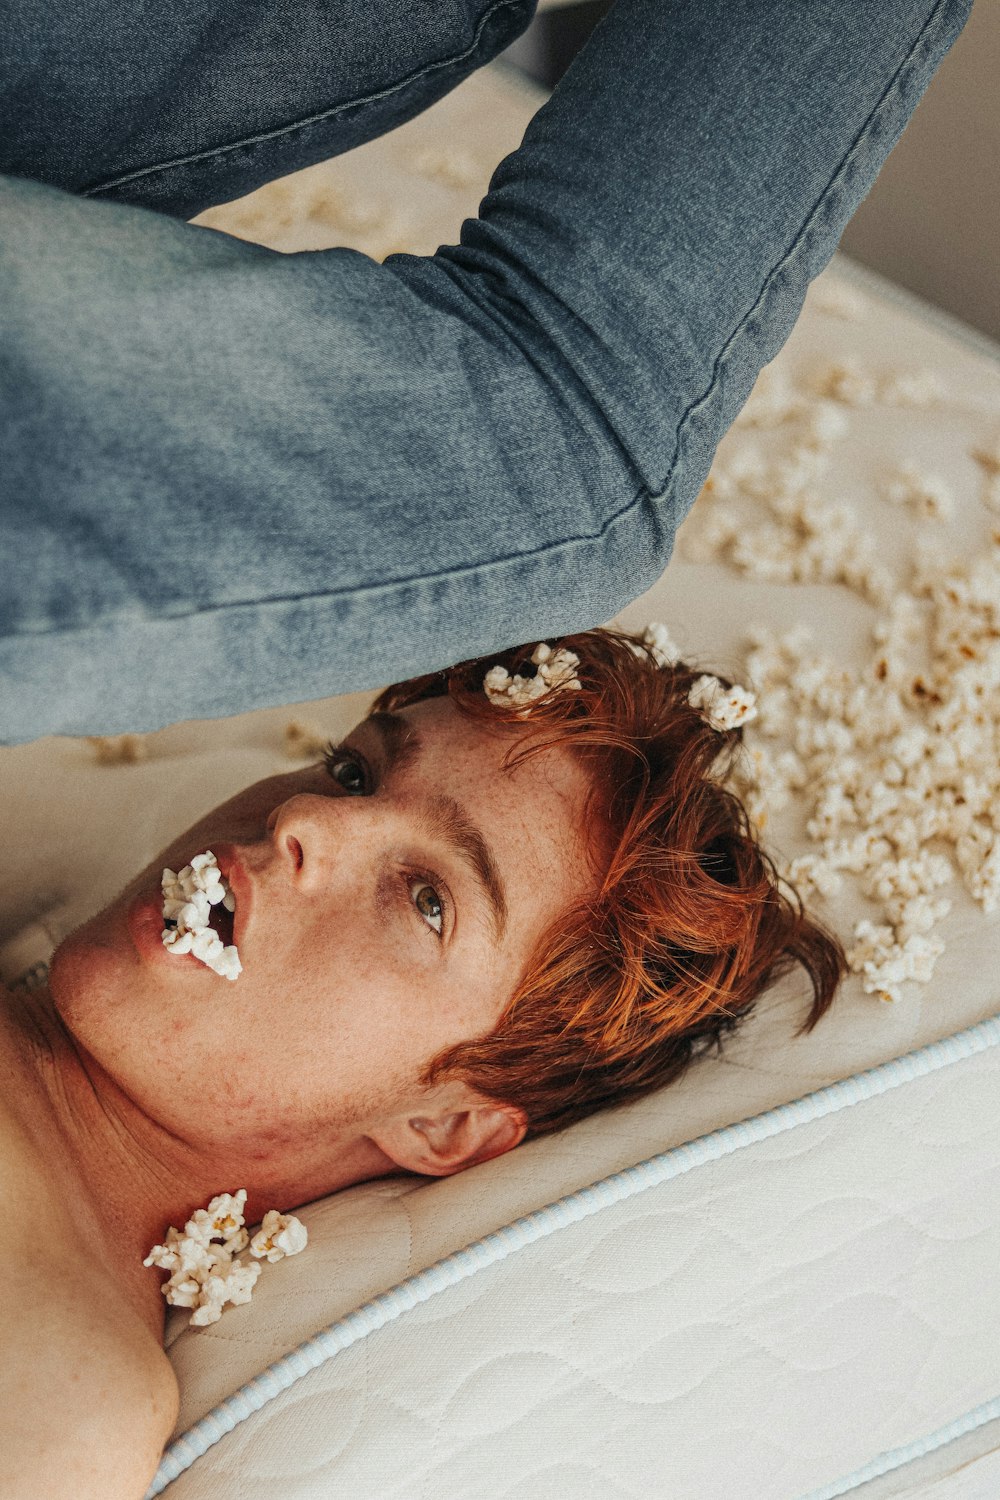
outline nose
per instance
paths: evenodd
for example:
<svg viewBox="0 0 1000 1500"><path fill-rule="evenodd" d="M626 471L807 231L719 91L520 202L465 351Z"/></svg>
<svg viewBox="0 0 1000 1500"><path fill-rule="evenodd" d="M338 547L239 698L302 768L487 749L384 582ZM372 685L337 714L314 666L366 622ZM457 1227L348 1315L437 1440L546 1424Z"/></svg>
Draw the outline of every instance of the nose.
<svg viewBox="0 0 1000 1500"><path fill-rule="evenodd" d="M298 793L273 809L266 822L277 857L301 890L329 890L334 878L355 875L363 859L365 826L371 815L360 798L335 798L309 793Z"/></svg>

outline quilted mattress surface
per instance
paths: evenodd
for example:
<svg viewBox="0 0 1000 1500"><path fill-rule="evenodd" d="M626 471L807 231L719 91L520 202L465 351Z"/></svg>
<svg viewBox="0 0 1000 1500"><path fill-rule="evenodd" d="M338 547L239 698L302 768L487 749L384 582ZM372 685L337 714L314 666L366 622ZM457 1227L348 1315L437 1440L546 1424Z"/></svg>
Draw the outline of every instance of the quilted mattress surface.
<svg viewBox="0 0 1000 1500"><path fill-rule="evenodd" d="M668 1497L981 1496L1000 1494L1000 1020L996 921L957 889L932 978L886 1005L852 980L810 1037L793 1038L805 1009L802 978L776 985L747 1026L671 1088L448 1180L384 1179L305 1208L310 1248L263 1280L250 1303L200 1331L172 1313L166 1341L183 1390L180 1422L152 1492L212 1500L275 1487L286 1497ZM366 694L209 723L173 725L129 747L53 739L1 752L7 861L0 875L0 973L10 980L45 958L62 933L98 907L180 827L248 782L289 766L286 728L293 719L318 736L342 734L366 710ZM993 349L838 257L812 290L793 336L767 374L805 392L838 360L871 375L883 397L840 403L848 425L817 484L826 498L850 503L899 577L919 521L882 497L884 470L907 459L947 477L955 508L933 531L944 554L986 554L1000 521L983 499L981 453L1000 440L1000 367ZM378 258L451 240L543 96L496 63L393 136L203 216L202 222L288 250L346 243ZM868 660L877 607L838 583L777 584L739 575L708 552L697 506L666 576L619 618L630 627L664 619L687 656L742 680L747 623L812 626L825 650L851 672ZM732 474L751 443L781 452L785 429L752 421L765 381L718 453L713 475ZM871 907L850 882L818 910L845 938ZM774 849L790 856L810 848L794 803L767 826ZM916 398L887 398L893 379L935 377Z"/></svg>

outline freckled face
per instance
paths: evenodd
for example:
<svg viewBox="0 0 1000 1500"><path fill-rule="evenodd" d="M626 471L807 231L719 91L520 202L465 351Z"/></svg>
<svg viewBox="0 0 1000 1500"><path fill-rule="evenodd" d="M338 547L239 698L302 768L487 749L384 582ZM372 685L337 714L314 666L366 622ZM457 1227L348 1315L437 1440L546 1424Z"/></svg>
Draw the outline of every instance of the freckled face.
<svg viewBox="0 0 1000 1500"><path fill-rule="evenodd" d="M356 1131L419 1098L418 1076L439 1050L493 1029L543 929L595 884L581 824L587 777L568 752L548 749L512 771L500 768L515 739L463 718L447 699L433 699L402 710L385 730L363 720L328 764L258 782L218 808L181 836L101 914L70 935L53 960L51 987L56 1006L76 1038L146 1113L190 1142L222 1147L255 1138L261 1149L300 1143L318 1129ZM159 900L161 867L177 869L206 848L215 848L221 867L236 859L238 944L244 971L235 982L136 939L136 912Z"/></svg>

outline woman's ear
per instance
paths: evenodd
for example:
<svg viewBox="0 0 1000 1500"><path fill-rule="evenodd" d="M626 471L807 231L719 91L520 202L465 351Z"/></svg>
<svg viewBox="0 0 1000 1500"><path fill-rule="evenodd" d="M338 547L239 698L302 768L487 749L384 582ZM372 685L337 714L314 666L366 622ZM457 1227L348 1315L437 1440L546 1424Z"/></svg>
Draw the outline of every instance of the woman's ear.
<svg viewBox="0 0 1000 1500"><path fill-rule="evenodd" d="M382 1127L370 1133L370 1139L402 1169L425 1175L447 1176L506 1153L520 1143L526 1133L528 1121L523 1111L514 1106L488 1101L470 1092L470 1102L463 1108L424 1109L421 1113L399 1115L385 1122Z"/></svg>

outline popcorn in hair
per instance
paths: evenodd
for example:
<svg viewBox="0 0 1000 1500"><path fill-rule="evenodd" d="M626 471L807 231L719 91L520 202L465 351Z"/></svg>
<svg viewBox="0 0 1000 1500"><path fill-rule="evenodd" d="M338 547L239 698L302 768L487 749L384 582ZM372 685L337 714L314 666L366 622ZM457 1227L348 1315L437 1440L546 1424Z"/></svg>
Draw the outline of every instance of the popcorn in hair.
<svg viewBox="0 0 1000 1500"><path fill-rule="evenodd" d="M710 726L720 732L732 730L755 718L757 714L755 694L737 685L727 689L714 675L706 674L699 677L690 688L688 698L689 704L703 714Z"/></svg>
<svg viewBox="0 0 1000 1500"><path fill-rule="evenodd" d="M509 704L525 707L551 690L559 688L579 691L580 683L574 672L580 661L572 652L560 648L554 651L546 642L540 642L532 653L531 661L538 669L535 677L527 678L518 673L511 676L500 664L493 667L484 675L484 690L490 702L505 706Z"/></svg>
<svg viewBox="0 0 1000 1500"><path fill-rule="evenodd" d="M721 734L688 697L699 676L707 678L705 707L717 708L722 724L749 717L750 693L684 663L665 626L654 622L641 632L611 626L564 637L559 649L571 653L578 690L542 693L506 714L501 728L493 698L483 691L485 674L502 690L538 648L530 643L510 646L500 662L481 657L386 687L371 709L391 712L444 695L461 714L510 738L505 770L553 750L572 755L586 771L588 790L579 814L596 885L562 912L543 933L493 1031L445 1049L429 1062L420 1081L429 1088L443 1077L460 1079L480 1093L522 1110L532 1138L674 1081L703 1049L742 1022L767 983L798 963L808 976L812 998L802 1030L811 1030L829 1007L847 963L840 943L810 917L760 845L742 804L726 784L726 772L741 748L742 723Z"/></svg>
<svg viewBox="0 0 1000 1500"><path fill-rule="evenodd" d="M648 650L657 666L662 668L676 665L681 660L681 651L672 638L666 625L661 622L650 622L644 629L640 645L632 644L631 649L636 656L643 656L643 646Z"/></svg>

